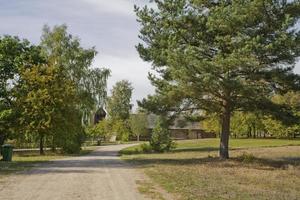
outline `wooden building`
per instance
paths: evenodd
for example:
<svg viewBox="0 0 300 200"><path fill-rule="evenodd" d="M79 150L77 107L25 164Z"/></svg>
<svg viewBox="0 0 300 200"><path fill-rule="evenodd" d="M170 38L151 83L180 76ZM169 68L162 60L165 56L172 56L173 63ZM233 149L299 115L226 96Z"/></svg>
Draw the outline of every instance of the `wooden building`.
<svg viewBox="0 0 300 200"><path fill-rule="evenodd" d="M183 118L178 117L170 127L169 125L169 130L172 138L175 140L195 139L208 138L215 138L217 134L213 133L204 131L201 127L201 126L200 122L191 122L187 121ZM148 115L148 128L150 132L151 133L155 125L155 124L157 117L156 115L150 114L152 115Z"/></svg>

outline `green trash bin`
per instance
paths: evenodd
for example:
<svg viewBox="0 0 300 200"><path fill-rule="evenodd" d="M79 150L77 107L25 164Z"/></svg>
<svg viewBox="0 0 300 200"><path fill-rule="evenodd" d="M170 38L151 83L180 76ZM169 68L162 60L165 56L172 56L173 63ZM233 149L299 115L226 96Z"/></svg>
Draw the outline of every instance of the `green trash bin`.
<svg viewBox="0 0 300 200"><path fill-rule="evenodd" d="M3 159L1 160L6 161L12 161L13 149L13 145L8 144L4 144L3 146L2 144L2 153Z"/></svg>

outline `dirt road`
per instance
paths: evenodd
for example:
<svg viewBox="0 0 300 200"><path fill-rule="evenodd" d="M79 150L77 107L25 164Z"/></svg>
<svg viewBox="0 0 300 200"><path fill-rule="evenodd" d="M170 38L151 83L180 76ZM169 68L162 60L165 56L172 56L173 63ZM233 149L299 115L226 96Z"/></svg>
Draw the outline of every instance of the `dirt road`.
<svg viewBox="0 0 300 200"><path fill-rule="evenodd" d="M88 200L142 200L145 199L138 193L137 189L136 180L141 180L142 176L137 171L121 160L117 155L119 150L131 145L115 145L101 147L87 156L75 157L59 160L43 164L38 167L31 170L10 176L5 181L8 183L2 183L0 187L0 199L3 200Z"/></svg>

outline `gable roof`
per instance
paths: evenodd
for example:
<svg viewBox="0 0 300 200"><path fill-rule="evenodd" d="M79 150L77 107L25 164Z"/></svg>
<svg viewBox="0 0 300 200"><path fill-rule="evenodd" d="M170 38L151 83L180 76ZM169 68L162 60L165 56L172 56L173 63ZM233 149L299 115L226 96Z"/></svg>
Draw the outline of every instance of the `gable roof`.
<svg viewBox="0 0 300 200"><path fill-rule="evenodd" d="M176 129L187 130L185 129L192 130L201 129L201 127L200 122L194 122L188 121L183 117L179 117L177 118L176 118L171 126L169 126L169 129ZM148 123L148 127L149 129L153 129L155 126L156 121L158 117L158 116L153 114L149 114L147 117Z"/></svg>

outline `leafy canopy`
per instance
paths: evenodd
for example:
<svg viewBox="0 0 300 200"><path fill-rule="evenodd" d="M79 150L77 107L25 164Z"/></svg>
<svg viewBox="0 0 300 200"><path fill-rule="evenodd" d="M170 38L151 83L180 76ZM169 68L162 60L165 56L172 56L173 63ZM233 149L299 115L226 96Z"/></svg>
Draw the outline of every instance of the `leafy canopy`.
<svg viewBox="0 0 300 200"><path fill-rule="evenodd" d="M133 135L137 137L137 140L139 140L139 138L141 135L144 136L148 133L148 122L147 115L146 113L138 112L140 113L132 114L130 116L130 127L133 134Z"/></svg>
<svg viewBox="0 0 300 200"><path fill-rule="evenodd" d="M122 80L122 81L117 82L111 91L111 95L108 99L108 111L109 115L112 120L125 120L129 119L130 112L132 107L131 102L131 100L133 88L130 82L126 80Z"/></svg>
<svg viewBox="0 0 300 200"><path fill-rule="evenodd" d="M4 141L9 135L11 133L15 123L16 115L16 110L13 105L15 100L14 96L13 91L14 86L18 84L18 72L21 67L30 67L36 64L43 62L43 58L40 55L40 48L36 46L30 44L30 42L26 40L21 40L17 37L8 36L0 37L0 145L2 145Z"/></svg>

